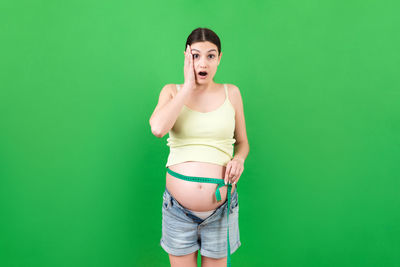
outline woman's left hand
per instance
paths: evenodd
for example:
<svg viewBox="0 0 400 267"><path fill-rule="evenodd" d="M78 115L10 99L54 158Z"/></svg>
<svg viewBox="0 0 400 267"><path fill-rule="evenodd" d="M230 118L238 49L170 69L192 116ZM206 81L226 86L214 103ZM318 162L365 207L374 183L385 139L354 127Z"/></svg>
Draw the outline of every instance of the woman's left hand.
<svg viewBox="0 0 400 267"><path fill-rule="evenodd" d="M234 158L230 161L229 161L226 167L225 176L224 181L226 185L228 182L232 184L236 184L238 182L241 175L244 169L244 160L240 158Z"/></svg>

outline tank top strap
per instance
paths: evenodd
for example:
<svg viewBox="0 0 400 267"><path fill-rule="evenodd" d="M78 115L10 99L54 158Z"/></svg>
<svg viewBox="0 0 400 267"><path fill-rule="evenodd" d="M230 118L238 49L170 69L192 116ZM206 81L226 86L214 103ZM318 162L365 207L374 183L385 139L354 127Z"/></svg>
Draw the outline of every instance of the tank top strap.
<svg viewBox="0 0 400 267"><path fill-rule="evenodd" d="M227 84L224 84L225 91L226 97L227 99L228 97L228 91Z"/></svg>

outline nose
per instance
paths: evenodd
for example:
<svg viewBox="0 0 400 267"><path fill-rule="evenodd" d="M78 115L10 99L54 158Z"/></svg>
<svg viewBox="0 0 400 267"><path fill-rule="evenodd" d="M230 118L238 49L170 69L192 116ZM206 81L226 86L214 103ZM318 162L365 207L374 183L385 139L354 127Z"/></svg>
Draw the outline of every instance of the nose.
<svg viewBox="0 0 400 267"><path fill-rule="evenodd" d="M199 59L198 63L198 67L201 69L205 69L207 66L206 61L207 60L203 57Z"/></svg>

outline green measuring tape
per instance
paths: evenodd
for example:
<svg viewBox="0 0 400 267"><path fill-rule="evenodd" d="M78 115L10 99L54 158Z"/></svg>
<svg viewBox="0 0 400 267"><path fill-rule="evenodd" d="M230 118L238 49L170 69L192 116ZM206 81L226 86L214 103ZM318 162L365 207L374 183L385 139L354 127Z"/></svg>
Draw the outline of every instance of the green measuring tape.
<svg viewBox="0 0 400 267"><path fill-rule="evenodd" d="M173 176L180 179L188 181L198 182L205 183L209 183L218 184L215 194L218 202L221 201L221 197L220 193L219 188L223 187L223 186L228 186L227 195L227 201L228 199L227 208L227 261L227 266L230 267L231 265L230 254L229 229L229 213L230 209L231 193L232 185L229 183L226 185L225 184L223 179L210 178L204 177L200 177L188 176L177 173L167 168L167 172Z"/></svg>

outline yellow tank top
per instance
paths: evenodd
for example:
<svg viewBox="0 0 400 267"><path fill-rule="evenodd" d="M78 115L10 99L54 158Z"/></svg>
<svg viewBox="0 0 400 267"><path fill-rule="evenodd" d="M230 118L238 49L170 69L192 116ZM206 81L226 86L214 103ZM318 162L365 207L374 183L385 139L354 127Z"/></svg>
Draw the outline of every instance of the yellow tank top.
<svg viewBox="0 0 400 267"><path fill-rule="evenodd" d="M169 137L167 140L170 151L167 162L166 167L179 163L189 161L195 161L213 163L224 166L232 159L233 151L233 144L237 141L234 139L235 121L235 110L228 97L228 92L227 85L224 83L225 92L226 96L225 101L219 108L210 112L199 112L191 109L185 105L182 108L174 125L169 132ZM179 85L177 84L177 90L179 90Z"/></svg>

